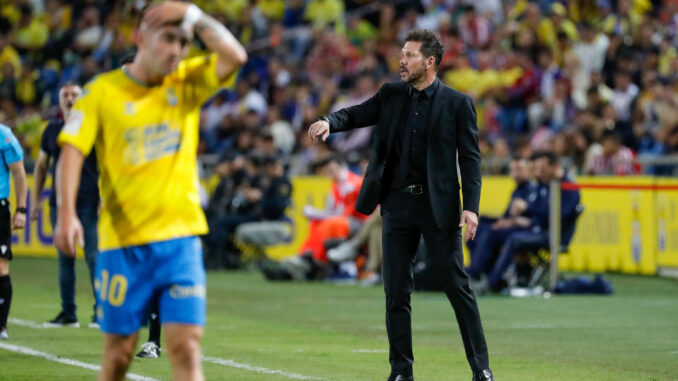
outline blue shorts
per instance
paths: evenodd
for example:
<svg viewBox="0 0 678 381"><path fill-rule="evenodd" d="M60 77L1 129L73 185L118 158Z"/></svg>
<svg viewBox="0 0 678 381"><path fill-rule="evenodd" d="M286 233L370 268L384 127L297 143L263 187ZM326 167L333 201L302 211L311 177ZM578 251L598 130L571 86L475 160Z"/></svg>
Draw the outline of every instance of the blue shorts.
<svg viewBox="0 0 678 381"><path fill-rule="evenodd" d="M101 252L97 258L95 286L97 301L97 318L103 332L122 335L127 335L137 332L147 320L152 299L157 297L161 323L174 323L198 325L204 325L206 305L205 273L202 258L201 241L196 237L188 237Z"/></svg>

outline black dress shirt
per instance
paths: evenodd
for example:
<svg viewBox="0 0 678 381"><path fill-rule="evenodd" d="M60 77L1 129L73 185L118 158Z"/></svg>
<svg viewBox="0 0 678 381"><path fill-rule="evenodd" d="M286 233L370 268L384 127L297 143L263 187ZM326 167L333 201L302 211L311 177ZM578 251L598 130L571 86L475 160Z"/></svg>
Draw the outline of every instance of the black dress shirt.
<svg viewBox="0 0 678 381"><path fill-rule="evenodd" d="M410 101L408 103L408 109L398 126L397 137L394 142L387 164L386 175L390 180L390 185L385 189L397 190L413 184L426 184L427 179L426 168L427 134L430 129L428 125L433 98L440 81L436 78L434 82L425 89L420 91L410 85L409 90Z"/></svg>

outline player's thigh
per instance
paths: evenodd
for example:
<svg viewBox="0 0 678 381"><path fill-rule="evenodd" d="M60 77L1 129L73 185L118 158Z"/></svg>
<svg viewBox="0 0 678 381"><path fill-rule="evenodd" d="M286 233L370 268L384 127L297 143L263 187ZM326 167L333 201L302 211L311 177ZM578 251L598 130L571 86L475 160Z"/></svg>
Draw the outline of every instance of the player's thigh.
<svg viewBox="0 0 678 381"><path fill-rule="evenodd" d="M202 259L202 252L200 241L197 237L189 237L168 242L163 250L169 255L161 255L156 258L157 265L154 277L160 281L159 315L162 323L174 323L203 326L205 321L206 303L205 272Z"/></svg>
<svg viewBox="0 0 678 381"><path fill-rule="evenodd" d="M150 253L135 247L100 252L96 265L95 288L97 303L97 315L102 331L110 334L127 336L137 332L147 317L149 302L153 294L153 286L149 280L153 275L154 264L150 257Z"/></svg>

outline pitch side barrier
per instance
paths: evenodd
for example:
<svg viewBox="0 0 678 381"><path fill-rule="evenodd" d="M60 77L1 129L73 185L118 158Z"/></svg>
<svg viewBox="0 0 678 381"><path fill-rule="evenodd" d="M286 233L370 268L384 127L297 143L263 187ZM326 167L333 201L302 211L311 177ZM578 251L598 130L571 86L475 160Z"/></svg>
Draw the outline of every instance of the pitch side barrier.
<svg viewBox="0 0 678 381"><path fill-rule="evenodd" d="M577 223L576 232L566 255L555 256L558 271L602 272L611 271L631 274L652 275L678 269L678 179L642 176L638 177L579 177L574 184L560 184L554 189L579 189L584 210ZM295 253L308 234L308 224L302 213L304 205L309 204L324 208L330 188L330 180L317 177L297 177L292 180L293 184L292 204L287 211L293 234L292 240L284 245L273 247L268 250L269 255L276 258ZM13 250L16 255L55 257L49 215L48 203L50 188L48 183L42 195L43 207L37 221L31 222L28 229L13 232ZM481 216L498 217L504 212L514 186L513 181L506 176L484 176L480 208ZM560 223L555 211L550 215L554 220L553 227ZM28 176L29 193L32 189L33 179ZM560 195L557 191L552 193L552 198ZM33 207L28 203L28 211ZM551 202L552 206L561 204ZM14 204L14 195L10 199Z"/></svg>

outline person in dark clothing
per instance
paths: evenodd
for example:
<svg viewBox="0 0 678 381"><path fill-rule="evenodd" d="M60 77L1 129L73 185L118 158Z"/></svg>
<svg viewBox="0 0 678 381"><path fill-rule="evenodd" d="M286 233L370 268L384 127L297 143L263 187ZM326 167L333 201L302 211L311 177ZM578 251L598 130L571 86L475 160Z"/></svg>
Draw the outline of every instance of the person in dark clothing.
<svg viewBox="0 0 678 381"><path fill-rule="evenodd" d="M97 227L99 202L98 175L96 154L93 150L85 160L82 170L77 198L77 214L83 226L85 242L84 250L85 260L88 266L94 299L93 312L90 328L98 328L96 313L96 298L94 286L94 279L98 241ZM34 171L34 189L31 196L31 220L38 220L42 212L42 200L44 186L47 174L51 163L51 172L56 174L56 166L60 153L60 148L57 142L57 137L61 131L75 101L81 95L82 90L78 85L68 84L61 88L59 94L59 103L61 116L51 120L42 135L41 147ZM67 326L78 327L79 323L76 316L75 291L75 258L58 251L59 275L59 282L62 311L53 319L45 323L46 326L59 327ZM56 225L57 209L55 181L53 181L49 199L50 213L50 219L53 230Z"/></svg>
<svg viewBox="0 0 678 381"><path fill-rule="evenodd" d="M518 253L530 250L535 250L549 247L549 185L552 180L559 180L563 182L572 182L559 164L555 155L551 152L541 152L535 156L535 176L539 183L539 196L531 207L534 211L530 223L530 229L516 232L509 235L502 246L499 256L492 270L487 277L490 289L494 291L500 291L502 284L502 277ZM562 233L567 230L569 226L575 222L580 202L580 194L578 190L561 190L561 237L566 237Z"/></svg>
<svg viewBox="0 0 678 381"><path fill-rule="evenodd" d="M427 251L439 272L445 293L454 309L474 380L494 380L489 364L489 357L476 301L463 266L461 226L466 225L466 240L474 238L477 225L481 183L480 160L476 114L471 98L448 87L436 78L436 73L445 49L438 37L429 30L414 30L407 35L400 59L400 75L403 82L385 84L374 96L363 103L325 116L310 126L309 135L315 141L326 140L330 133L375 125L370 150L370 160L356 205L357 212L370 215L379 203L383 221L383 280L386 297L386 326L389 340L391 372L388 381L413 381L413 364L410 296L413 290L413 262L420 239L423 235ZM457 168L457 152L462 184L463 204L460 195Z"/></svg>
<svg viewBox="0 0 678 381"><path fill-rule="evenodd" d="M257 221L241 224L236 228L235 239L244 244L252 245L258 248L275 245L284 241L290 237L290 228L285 216L286 209L291 204L292 184L285 174L283 164L273 156L265 158L264 174L261 184L263 192L262 202L259 219Z"/></svg>
<svg viewBox="0 0 678 381"><path fill-rule="evenodd" d="M516 187L512 193L509 204L501 218L493 219L482 217L477 233L478 240L466 242L470 252L471 263L466 271L473 279L478 279L481 274L491 269L499 246L504 242L499 240L512 232L525 228L517 225L517 217L525 213L529 196L536 188L535 184L531 182L531 164L528 159L516 158L510 162L510 175L516 183Z"/></svg>

